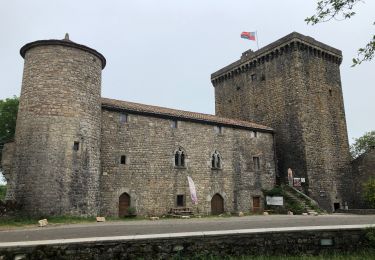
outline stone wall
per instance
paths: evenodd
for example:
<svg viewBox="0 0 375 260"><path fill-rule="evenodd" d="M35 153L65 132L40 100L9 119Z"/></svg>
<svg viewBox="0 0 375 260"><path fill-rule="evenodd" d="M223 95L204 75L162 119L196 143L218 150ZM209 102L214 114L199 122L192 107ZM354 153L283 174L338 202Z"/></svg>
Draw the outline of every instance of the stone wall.
<svg viewBox="0 0 375 260"><path fill-rule="evenodd" d="M342 181L349 177L350 167L349 149L339 67L341 60L341 51L318 42L311 38L297 33L293 33L255 52L247 52L237 61L220 70L212 75L212 82L215 88L216 115L253 121L273 127L276 132L276 147L279 172L285 182L288 168L292 169L295 177L302 177L306 178L305 192L314 198L325 210L332 211L334 203L338 203L342 206L347 199L343 196L344 192Z"/></svg>
<svg viewBox="0 0 375 260"><path fill-rule="evenodd" d="M374 244L367 239L366 234L369 230L357 228L356 229L342 230L315 230L309 231L303 230L263 232L229 232L214 231L210 232L193 232L189 234L181 234L149 235L126 237L107 238L81 239L81 241L72 242L64 241L28 242L24 245L0 246L0 258L5 260L16 259L169 259L182 257L186 259L205 257L217 257L222 258L230 256L299 256L355 252L362 252L366 249L374 248Z"/></svg>
<svg viewBox="0 0 375 260"><path fill-rule="evenodd" d="M101 91L101 72L103 65L102 56L93 50L69 41L49 40L30 43L21 48L21 54L25 59L22 85L15 137L16 150L14 158L12 180L15 199L23 206L23 213L33 215L96 215L98 210L99 174L100 169Z"/></svg>
<svg viewBox="0 0 375 260"><path fill-rule="evenodd" d="M243 129L226 126L222 126L222 133L218 133L218 129L216 125L209 122L193 122L176 118L168 118L117 111L103 108L102 115L102 127L101 160L102 164L101 187L101 203L102 215L118 216L119 207L119 198L121 194L126 193L131 197L131 206L136 208L138 215L160 215L165 214L172 208L177 206L176 195L184 195L185 207L191 207L194 213L211 214L211 200L214 194L219 194L224 200L224 212L243 211L248 212L252 210L252 196L262 196L262 189L271 189L275 183L274 145L272 132L264 132L260 129L254 138L254 130ZM199 205L193 205L190 198L187 176L191 177L195 183ZM175 167L174 154L180 147L185 153L186 167ZM213 169L211 163L212 154L216 151L221 155L222 169ZM260 170L254 170L253 157L260 157ZM127 122L121 122L120 118L122 113L127 113ZM126 155L126 164L121 164L120 159L122 155ZM177 120L177 128L171 127L174 120Z"/></svg>
<svg viewBox="0 0 375 260"><path fill-rule="evenodd" d="M375 179L375 147L371 147L368 151L357 158L352 162L352 180L351 187L348 187L348 190L353 190L352 197L352 208L362 209L371 208L371 207L364 197L364 191L363 184L371 179Z"/></svg>

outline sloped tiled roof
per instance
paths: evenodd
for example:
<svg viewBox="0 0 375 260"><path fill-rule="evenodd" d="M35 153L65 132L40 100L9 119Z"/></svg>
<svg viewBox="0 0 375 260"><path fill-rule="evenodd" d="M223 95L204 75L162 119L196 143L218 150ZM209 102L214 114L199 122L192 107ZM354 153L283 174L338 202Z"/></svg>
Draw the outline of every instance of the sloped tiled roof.
<svg viewBox="0 0 375 260"><path fill-rule="evenodd" d="M262 130L268 132L273 132L273 129L269 127L251 122L221 117L213 115L179 110L137 103L106 98L102 98L102 107L107 109L120 110L131 112L139 114L143 114L155 116L159 117L176 118L182 120L201 122L203 122L220 125L226 125L234 127L254 129L255 130Z"/></svg>

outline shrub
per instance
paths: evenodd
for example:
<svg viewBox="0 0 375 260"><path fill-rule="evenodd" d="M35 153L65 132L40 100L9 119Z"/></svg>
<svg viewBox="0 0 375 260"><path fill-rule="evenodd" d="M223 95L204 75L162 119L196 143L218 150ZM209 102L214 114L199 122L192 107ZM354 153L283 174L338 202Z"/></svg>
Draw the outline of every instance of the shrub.
<svg viewBox="0 0 375 260"><path fill-rule="evenodd" d="M7 188L6 185L0 185L0 200L4 200L5 198Z"/></svg>
<svg viewBox="0 0 375 260"><path fill-rule="evenodd" d="M130 216L135 216L136 214L136 208L134 207L129 207L127 210L127 214Z"/></svg>
<svg viewBox="0 0 375 260"><path fill-rule="evenodd" d="M369 204L371 205L369 206L375 207L375 178L371 178L373 179L369 179L366 183L363 184L364 190L364 197Z"/></svg>

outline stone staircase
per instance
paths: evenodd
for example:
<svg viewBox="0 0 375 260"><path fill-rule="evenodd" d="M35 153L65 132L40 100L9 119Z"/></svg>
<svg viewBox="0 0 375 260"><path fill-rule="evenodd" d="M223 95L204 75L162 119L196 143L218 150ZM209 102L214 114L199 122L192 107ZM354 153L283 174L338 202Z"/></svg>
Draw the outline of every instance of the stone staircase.
<svg viewBox="0 0 375 260"><path fill-rule="evenodd" d="M292 187L285 185L284 184L283 189L287 205L292 206L293 209L291 211L294 213L305 215L311 215L315 216L319 215L320 214L318 213L323 211L319 208L317 203L312 199L305 194L299 191ZM293 210L295 211L297 212L293 212Z"/></svg>

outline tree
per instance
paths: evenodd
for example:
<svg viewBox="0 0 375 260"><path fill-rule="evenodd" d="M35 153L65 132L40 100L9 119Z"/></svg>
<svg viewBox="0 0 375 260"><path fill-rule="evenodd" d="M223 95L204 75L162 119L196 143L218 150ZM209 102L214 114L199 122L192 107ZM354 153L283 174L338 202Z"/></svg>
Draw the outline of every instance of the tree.
<svg viewBox="0 0 375 260"><path fill-rule="evenodd" d="M349 19L356 14L353 10L354 6L359 2L364 2L361 0L321 0L317 2L316 14L305 19L308 25L310 22L313 26L318 23L325 22L329 21L333 19L338 20L342 20ZM364 47L358 49L357 58L353 58L353 62L352 67L360 64L364 61L369 61L373 59L375 54L375 35L372 36L370 40Z"/></svg>
<svg viewBox="0 0 375 260"><path fill-rule="evenodd" d="M353 139L356 141L350 147L350 151L353 158L356 158L370 149L370 148L375 146L375 131L371 131L364 134L364 135L356 139Z"/></svg>
<svg viewBox="0 0 375 260"><path fill-rule="evenodd" d="M363 184L364 190L364 197L370 205L371 206L375 208L375 179L373 178L369 180Z"/></svg>
<svg viewBox="0 0 375 260"><path fill-rule="evenodd" d="M14 138L16 122L19 100L15 95L13 98L8 98L4 100L0 100L0 165L1 163L1 159L3 144L8 141L12 140Z"/></svg>

